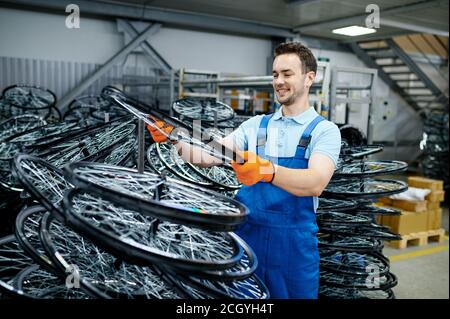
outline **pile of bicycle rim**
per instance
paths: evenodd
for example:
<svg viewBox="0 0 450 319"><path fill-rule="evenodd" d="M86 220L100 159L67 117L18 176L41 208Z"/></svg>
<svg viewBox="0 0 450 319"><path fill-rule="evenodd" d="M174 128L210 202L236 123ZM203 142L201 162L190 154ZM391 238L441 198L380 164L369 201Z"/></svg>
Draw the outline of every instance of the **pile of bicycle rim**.
<svg viewBox="0 0 450 319"><path fill-rule="evenodd" d="M420 144L423 153L421 157L421 167L425 176L436 179L444 180L444 188L447 194L450 183L449 182L449 170L448 166L449 158L449 114L437 110L427 113L424 123L424 129L423 138Z"/></svg>
<svg viewBox="0 0 450 319"><path fill-rule="evenodd" d="M240 238L232 232L247 220L248 209L232 198L239 187L233 172L228 165L207 169L201 169L183 162L170 143L154 144L146 133L145 146L147 150L144 171L137 169L138 154L137 121L139 117L149 118L144 108L150 108L130 99L122 92L112 87L105 87L98 96L85 96L75 99L63 115L55 108L56 96L48 90L30 86L13 86L4 90L0 103L0 189L2 225L8 225L7 219L11 219L11 226L1 230L3 235L0 239L0 293L2 298L59 298L78 299L101 298L208 298L266 299L270 297L267 288L254 274L258 264L254 251ZM179 118L189 119L199 104L208 127L210 138L223 134L224 128L237 126L232 108L213 101L198 101L179 100L176 105L187 104ZM140 109L138 117L117 102L120 96L120 102ZM200 139L191 138L190 142L200 145L207 144ZM177 120L166 114L157 114L161 117ZM192 133L192 127L186 124L185 128Z"/></svg>
<svg viewBox="0 0 450 319"><path fill-rule="evenodd" d="M323 298L342 299L394 299L395 295L391 289L397 285L397 278L390 270L389 260L382 253L385 240L397 240L401 239L400 235L391 232L388 227L377 224L377 215L400 215L401 211L374 205L378 198L403 192L407 189L407 184L401 181L379 176L397 174L407 169L407 164L399 161L377 161L366 159L371 155L382 151L383 147L379 145L356 145L350 146L344 142L342 146L338 167L319 201L317 220L319 227L320 279L319 297Z"/></svg>
<svg viewBox="0 0 450 319"><path fill-rule="evenodd" d="M171 298L209 298L265 299L270 297L268 290L255 273L258 262L253 250L233 232L246 221L249 210L233 198L240 187L229 162L238 155L222 148L218 140L232 131L247 118L237 116L228 105L209 99L181 99L173 102L171 115L135 99L114 87L107 86L97 95L82 96L72 101L63 115L56 107L56 96L48 90L34 86L16 85L4 89L0 102L0 226L0 298ZM367 156L383 150L379 145L344 145L341 152L340 164L331 183L323 193L317 215L320 228L321 281L320 296L330 298L395 298L392 289L397 280L389 270L389 262L382 254L383 240L394 240L400 238L375 222L375 216L382 214L396 215L398 211L371 205L377 197L402 192L407 188L403 182L373 177L407 169L403 162L366 160ZM143 145L138 142L139 120L151 126L155 117L181 129L169 139L183 141L223 160L225 164L208 168L200 168L184 161L172 143L154 143L147 133Z"/></svg>

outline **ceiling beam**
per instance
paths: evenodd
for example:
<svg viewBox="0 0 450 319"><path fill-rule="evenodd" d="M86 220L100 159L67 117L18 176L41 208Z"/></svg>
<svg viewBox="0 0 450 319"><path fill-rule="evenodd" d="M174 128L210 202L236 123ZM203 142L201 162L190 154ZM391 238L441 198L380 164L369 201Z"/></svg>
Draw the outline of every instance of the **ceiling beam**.
<svg viewBox="0 0 450 319"><path fill-rule="evenodd" d="M133 19L152 22L162 23L168 25L201 29L254 36L267 37L276 37L287 38L295 35L290 28L226 17L172 10L134 4L106 1L97 1L77 0L75 3L79 6L81 15L88 14L99 16L105 16L117 18ZM65 9L68 2L59 0L0 0L0 4L8 4L22 9L24 5L34 8L43 9L62 12L60 14L66 14Z"/></svg>
<svg viewBox="0 0 450 319"><path fill-rule="evenodd" d="M299 5L310 2L317 1L319 0L284 0L285 3L289 5Z"/></svg>
<svg viewBox="0 0 450 319"><path fill-rule="evenodd" d="M328 27L338 27L347 26L353 24L359 25L363 25L367 16L367 13L364 13L360 15L355 15L338 18L319 22L300 25L294 28L294 32L302 32L316 30L320 28ZM382 17L414 11L432 8L444 4L448 4L448 0L424 0L411 4L407 4L383 10L380 10L380 14Z"/></svg>
<svg viewBox="0 0 450 319"><path fill-rule="evenodd" d="M421 33L426 33L444 36L449 37L449 33L448 29L446 30L427 27L418 25L414 23L406 23L393 20L389 19L381 18L380 21L380 25L383 26L383 25L402 29Z"/></svg>

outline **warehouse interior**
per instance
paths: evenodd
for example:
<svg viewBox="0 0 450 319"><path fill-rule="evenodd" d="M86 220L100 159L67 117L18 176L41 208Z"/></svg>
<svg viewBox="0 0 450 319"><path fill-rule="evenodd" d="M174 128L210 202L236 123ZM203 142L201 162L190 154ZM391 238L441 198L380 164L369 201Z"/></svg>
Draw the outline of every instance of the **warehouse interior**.
<svg viewBox="0 0 450 319"><path fill-rule="evenodd" d="M448 187L449 37L449 1L440 0L249 0L241 1L219 0L75 0L0 0L0 299L31 298L108 298L209 299L213 298L266 299L274 296L255 273L258 266L249 245L232 233L253 213L234 198L242 187L230 164L204 169L183 161L173 143L157 143L145 129L156 118L194 133L191 140L215 155L214 144L252 117L276 112L280 107L273 85L274 50L283 42L300 42L311 50L317 62L317 72L309 93L309 104L322 117L338 126L342 140L338 164L330 182L321 194L316 214L320 260L319 299L449 299ZM209 144L195 139L195 133L208 131ZM64 279L76 268L75 289ZM108 271L98 266L106 262Z"/></svg>

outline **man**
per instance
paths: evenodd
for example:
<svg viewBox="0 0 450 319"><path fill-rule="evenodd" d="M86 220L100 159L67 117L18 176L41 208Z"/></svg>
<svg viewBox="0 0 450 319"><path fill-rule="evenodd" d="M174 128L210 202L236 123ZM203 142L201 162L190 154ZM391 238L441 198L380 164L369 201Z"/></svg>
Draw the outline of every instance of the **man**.
<svg viewBox="0 0 450 319"><path fill-rule="evenodd" d="M256 273L268 287L273 298L317 298L319 279L319 260L316 219L315 214L318 204L318 198L332 177L339 156L341 140L339 130L336 125L319 116L313 108L309 106L309 89L313 85L317 70L317 63L311 51L299 43L283 43L276 48L273 64L273 85L277 99L281 106L274 114L256 116L246 121L236 130L221 141L227 147L240 151L245 163L232 162L232 166L240 182L244 185L235 197L250 209L249 220L237 233L253 248L258 258L259 265ZM197 164L201 166L208 166L221 164L219 160L183 143L178 143L178 148L185 160L201 159ZM163 134L149 126L149 130L156 141L167 140ZM172 132L172 127L162 126L168 133Z"/></svg>

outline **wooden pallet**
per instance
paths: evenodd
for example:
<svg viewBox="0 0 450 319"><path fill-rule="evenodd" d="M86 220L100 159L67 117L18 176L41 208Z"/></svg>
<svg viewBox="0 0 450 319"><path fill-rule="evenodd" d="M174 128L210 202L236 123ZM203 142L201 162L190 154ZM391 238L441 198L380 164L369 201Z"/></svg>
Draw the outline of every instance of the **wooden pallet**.
<svg viewBox="0 0 450 319"><path fill-rule="evenodd" d="M445 236L445 229L436 229L438 230L433 230L422 232L413 233L405 235L402 235L402 239L397 241L389 241L387 242L389 246L394 248L403 249L410 246L421 246L426 245L430 242L437 242L439 243L443 241Z"/></svg>

